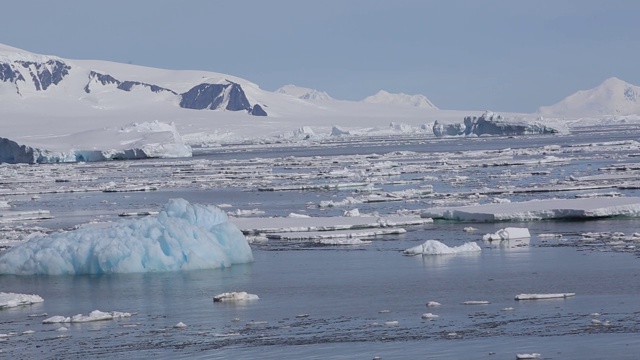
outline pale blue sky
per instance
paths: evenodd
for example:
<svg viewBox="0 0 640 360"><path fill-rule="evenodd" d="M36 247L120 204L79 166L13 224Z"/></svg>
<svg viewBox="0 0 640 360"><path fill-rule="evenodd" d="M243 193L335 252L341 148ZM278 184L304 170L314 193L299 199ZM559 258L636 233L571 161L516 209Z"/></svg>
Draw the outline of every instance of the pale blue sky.
<svg viewBox="0 0 640 360"><path fill-rule="evenodd" d="M531 112L543 105L550 105L578 90L596 86L608 77L615 76L634 84L640 84L640 0L439 0L179 0L112 0L108 1L66 0L58 2L32 0L3 2L0 42L30 51L74 59L100 59L162 68L207 70L231 74L254 82L269 91L289 83L325 91L338 99L359 100L380 90L425 95L442 109L484 109Z"/></svg>

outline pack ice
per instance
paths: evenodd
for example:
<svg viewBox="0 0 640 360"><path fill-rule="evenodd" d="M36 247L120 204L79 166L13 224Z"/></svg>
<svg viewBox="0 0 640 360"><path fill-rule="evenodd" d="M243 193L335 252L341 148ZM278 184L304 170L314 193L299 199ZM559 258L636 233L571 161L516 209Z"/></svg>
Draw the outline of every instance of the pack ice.
<svg viewBox="0 0 640 360"><path fill-rule="evenodd" d="M107 227L82 228L71 232L58 232L47 236L33 238L26 242L12 248L0 256L0 274L32 275L37 274L59 275L64 274L92 274L169 271L218 268L253 261L252 251L246 239L237 227L228 221L227 215L217 207L193 204L181 199L172 199L165 205L157 216L133 220L122 220Z"/></svg>

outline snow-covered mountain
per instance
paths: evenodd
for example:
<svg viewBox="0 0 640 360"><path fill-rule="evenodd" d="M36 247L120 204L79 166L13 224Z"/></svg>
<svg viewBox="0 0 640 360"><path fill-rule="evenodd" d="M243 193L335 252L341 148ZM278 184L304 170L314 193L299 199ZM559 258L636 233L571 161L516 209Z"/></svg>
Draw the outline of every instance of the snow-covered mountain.
<svg viewBox="0 0 640 360"><path fill-rule="evenodd" d="M553 105L540 107L539 113L546 116L570 116L574 117L581 116L592 117L612 115L623 115L640 114L640 87L626 82L615 77L611 77L603 82L598 86L592 89L579 91L567 97L563 100Z"/></svg>
<svg viewBox="0 0 640 360"><path fill-rule="evenodd" d="M263 143L316 139L334 136L385 136L397 134L417 134L433 136L433 124L459 123L470 111L439 110L424 97L382 92L366 101L333 101L326 93L290 85L276 92L266 91L250 81L227 74L193 70L168 70L96 60L71 60L49 55L41 55L0 44L0 158L0 162L27 163L90 161L155 157L191 157L193 147L217 146L222 143ZM524 115L523 121L528 121L531 116ZM504 131L505 127L499 127L497 131Z"/></svg>
<svg viewBox="0 0 640 360"><path fill-rule="evenodd" d="M365 98L362 102L376 104L387 104L418 107L437 110L438 108L425 96L420 94L416 95L410 95L402 93L395 94L382 90L374 95Z"/></svg>
<svg viewBox="0 0 640 360"><path fill-rule="evenodd" d="M283 86L275 91L277 93L290 95L300 99L311 100L320 100L324 101L333 99L328 93L309 88L301 87L294 85L291 84Z"/></svg>
<svg viewBox="0 0 640 360"><path fill-rule="evenodd" d="M239 111L245 111L253 115L268 115L259 104L251 104L239 82L220 76L197 79L193 79L185 84L172 84L145 71L149 76L142 78L140 68L135 66L103 62L71 61L54 56L39 55L0 44L0 92L4 100L34 97L66 97L86 99L97 103L110 97L113 93L138 92L147 93L147 99L163 99L173 101L182 108Z"/></svg>

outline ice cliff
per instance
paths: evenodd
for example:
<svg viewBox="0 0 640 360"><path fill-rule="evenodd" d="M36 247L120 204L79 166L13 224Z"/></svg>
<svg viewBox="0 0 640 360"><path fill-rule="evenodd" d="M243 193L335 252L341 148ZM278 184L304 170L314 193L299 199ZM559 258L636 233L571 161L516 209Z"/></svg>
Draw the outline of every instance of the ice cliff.
<svg viewBox="0 0 640 360"><path fill-rule="evenodd" d="M507 118L489 111L487 111L479 117L465 117L463 123L443 124L436 121L433 126L433 132L435 136L440 137L446 136L495 135L509 136L520 135L553 134L568 133L567 127L559 123L544 123L538 120Z"/></svg>

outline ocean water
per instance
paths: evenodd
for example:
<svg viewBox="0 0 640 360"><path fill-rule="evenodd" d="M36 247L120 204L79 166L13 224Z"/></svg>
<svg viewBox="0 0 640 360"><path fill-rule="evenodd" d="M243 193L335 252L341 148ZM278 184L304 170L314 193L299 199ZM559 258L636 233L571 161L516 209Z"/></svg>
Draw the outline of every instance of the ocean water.
<svg viewBox="0 0 640 360"><path fill-rule="evenodd" d="M635 359L640 352L640 277L638 253L602 242L581 242L582 233L640 232L640 220L623 218L586 221L543 221L523 223L490 223L468 224L443 221L407 228L407 234L377 237L367 246L324 246L308 242L271 241L253 244L254 263L204 271L93 276L0 276L0 291L41 295L46 300L42 303L0 311L0 358L15 359L159 358L234 359L511 359L519 353L540 353L544 359ZM50 209L56 218L34 223L59 229L99 218L106 221L117 220L117 212L135 209L156 209L169 198L182 197L194 202L234 204L232 209L261 209L265 216L286 216L290 211L315 215L341 215L343 208L321 209L314 205L329 199L339 200L355 193L331 190L317 191L259 192L249 181L223 188L171 187L157 191L108 194L97 192L61 194L41 194L38 200L16 201L17 210ZM512 175L545 167L551 173L547 179L505 176L505 168L479 167L426 173L441 177L433 184L437 192L470 191L483 186L526 185L534 181L551 182L573 175L597 174L599 167L636 160L628 152L613 153L604 151L591 154L574 154L569 164L506 167ZM403 250L435 238L451 246L474 240L483 247L482 253L445 256L402 256ZM317 155L328 158L351 154L354 148L332 147L254 150L245 159ZM85 314L95 310L133 312L131 318L79 324L41 324L45 316ZM523 139L470 139L469 146L484 150L518 146L534 148L558 139L532 137ZM528 241L482 242L482 235L507 226L528 227L533 236ZM410 139L405 142L393 141L388 146L359 144L358 154L419 150L423 140ZM391 213L400 209L418 209L430 206L423 201L356 205L363 212ZM246 291L259 296L260 300L238 303L213 303L213 296L228 291ZM513 298L520 293L576 293L572 298L519 302ZM513 201L558 196L571 197L575 192L503 195ZM275 164L272 172L314 173L316 169L305 165L294 169ZM234 160L239 156L235 151L201 155L202 159ZM568 138L567 143L591 142L596 139L592 132ZM432 146L432 151L446 151L454 139ZM154 169L168 161L136 162ZM381 184L385 190L401 190L408 185ZM447 181L452 176L466 176L472 179L462 183ZM479 229L471 234L461 230L469 224ZM484 305L463 305L472 300L490 302ZM437 314L435 320L422 319L423 313ZM538 234L561 234L563 238L545 238ZM400 175L393 179L407 180L420 175ZM441 303L439 307L426 307L429 300ZM637 190L627 189L622 195L633 196ZM624 135L616 133L611 140L624 140ZM156 172L147 175L166 181ZM174 327L181 321L185 328Z"/></svg>

